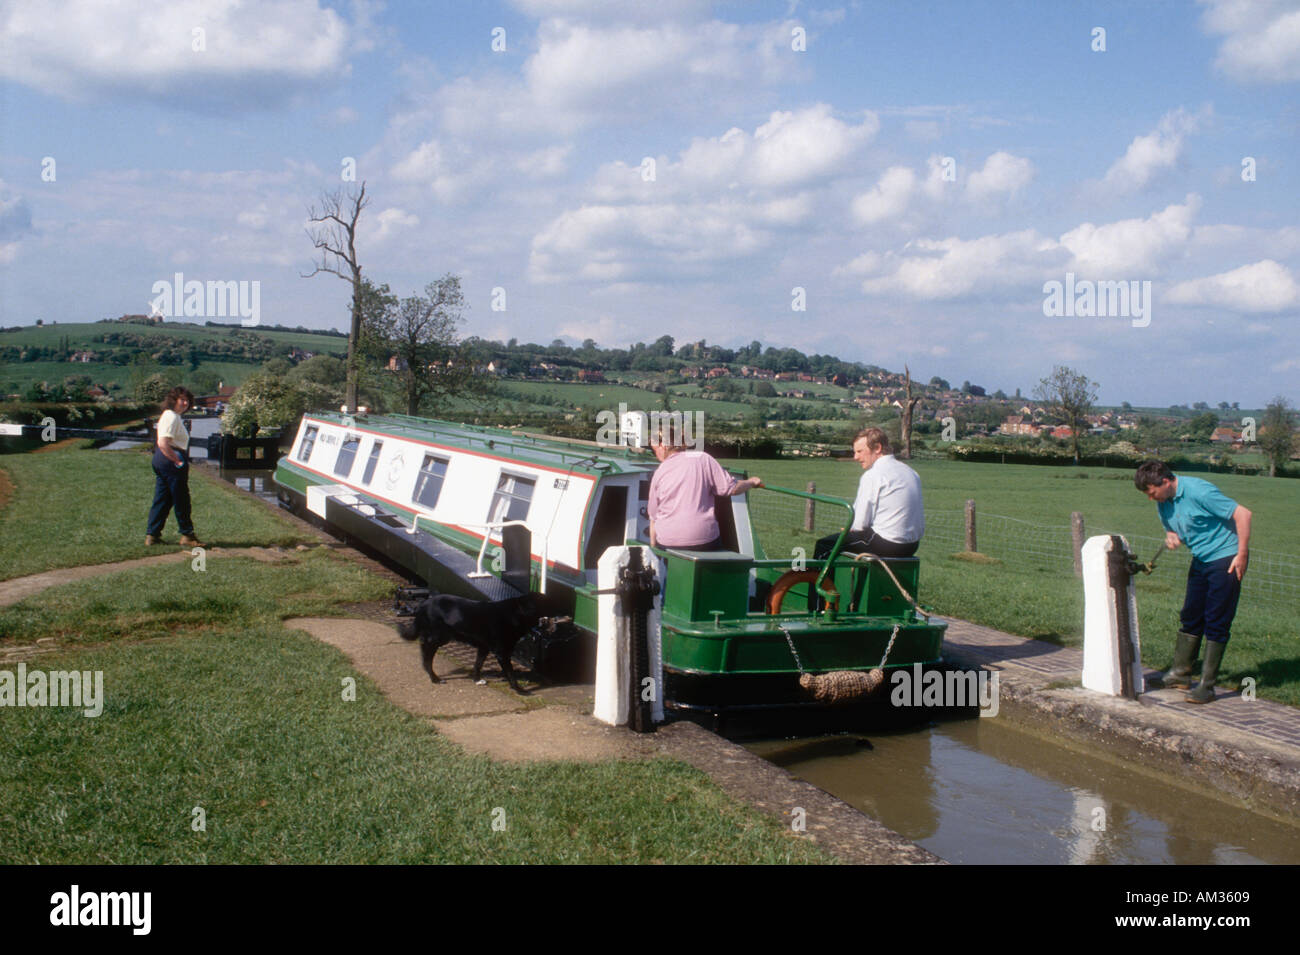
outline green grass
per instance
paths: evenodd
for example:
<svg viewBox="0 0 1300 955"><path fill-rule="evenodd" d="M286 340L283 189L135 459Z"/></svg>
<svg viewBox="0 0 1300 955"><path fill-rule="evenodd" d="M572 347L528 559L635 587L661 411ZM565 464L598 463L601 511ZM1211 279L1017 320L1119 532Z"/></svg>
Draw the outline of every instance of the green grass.
<svg viewBox="0 0 1300 955"><path fill-rule="evenodd" d="M0 612L0 647L52 637L59 652L28 660L29 670L102 670L105 699L98 718L67 708L4 708L0 758L0 863L610 863L833 862L766 816L731 801L701 773L674 761L510 765L466 754L419 719L392 705L333 648L282 626L284 616L336 613L338 603L379 599L393 586L330 549L316 548L274 565L210 554L202 572L185 563L142 567L51 588ZM119 512L137 509L115 499L148 461L141 455L62 450L5 460L18 492L0 516L6 569L103 557L118 531ZM211 487L204 502L247 543L269 544L297 536L260 502ZM40 526L82 529L82 547L43 557ZM76 525L58 512L80 500ZM356 700L342 698L347 679L356 680ZM196 806L206 815L203 831L193 829Z"/></svg>
<svg viewBox="0 0 1300 955"><path fill-rule="evenodd" d="M243 328L238 318L229 318L214 326L170 321L160 326L118 322L99 322L35 325L0 334L0 345L59 347L66 336L70 348L75 351L91 347L115 347L96 340L106 334L117 332L141 335L158 335L186 342L209 340L225 340L233 330L255 333L277 342L320 353L324 351L346 352L347 339L342 337L292 331L275 331L260 327Z"/></svg>
<svg viewBox="0 0 1300 955"><path fill-rule="evenodd" d="M160 552L143 544L155 480L148 453L137 450L116 451L70 450L4 456L2 465L17 488L13 499L0 513L0 580L52 569L136 558ZM221 546L285 545L311 539L256 502L199 468L189 477L196 531L205 544ZM165 539L175 542L179 535L173 514L165 529Z"/></svg>
<svg viewBox="0 0 1300 955"><path fill-rule="evenodd" d="M551 410L557 413L571 411L574 407L581 406L592 413L605 409L617 411L620 402L626 403L628 410L662 411L662 396L642 389L612 383L600 384L575 384L560 382L537 382L508 380L501 383L503 387L523 395L548 395L564 401L566 408L555 405L536 405L537 410ZM750 408L742 402L709 400L696 397L670 397L671 410L692 411L703 410L707 416L732 417L745 414Z"/></svg>
<svg viewBox="0 0 1300 955"><path fill-rule="evenodd" d="M1150 559L1164 534L1153 505L1135 488L1130 470L1059 468L921 460L913 463L922 480L928 530L922 544L921 601L941 614L1068 646L1081 646L1083 628L1082 584L1073 574L1068 541L1071 511L1083 512L1086 534L1124 533L1142 560ZM1295 503L1300 486L1291 480L1233 475L1209 475L1214 484L1253 512L1252 556L1221 680L1232 687L1247 676L1254 677L1260 697L1300 706L1300 637L1294 623L1294 590L1300 567L1300 512ZM1150 667L1166 667L1171 658L1183 596L1188 557L1185 549L1162 555L1155 574L1136 578L1143 661ZM854 462L812 461L738 461L733 464L763 477L766 483L801 489L812 479L820 492L852 500L861 471ZM998 563L981 563L955 556L964 550L962 509L967 498L976 500L978 549ZM776 543L789 546L787 531Z"/></svg>
<svg viewBox="0 0 1300 955"><path fill-rule="evenodd" d="M228 558L210 553L199 570L192 559L165 567L147 566L91 578L44 591L40 596L0 610L0 647L4 647L4 634L26 641L47 636L62 645L150 639L186 629L193 631L216 628L226 630L273 626L286 616L328 615L337 602L376 600L391 594L392 586L353 563L330 558L329 552L319 548L304 553L292 552L285 563L268 564L249 558Z"/></svg>
<svg viewBox="0 0 1300 955"><path fill-rule="evenodd" d="M13 393L22 394L34 383L47 382L51 385L61 384L66 377L76 375L88 375L94 383L109 387L116 382L123 387L118 391L110 391L110 397L116 400L128 400L132 397L130 389L134 368L103 362L79 363L39 361L7 364L0 372L0 393ZM261 363L226 361L200 361L197 371L212 371L225 385L238 387L250 375L260 370ZM182 379L187 380L191 374L186 366ZM159 366L151 371L164 369L169 366ZM4 339L0 337L0 344L4 344Z"/></svg>
<svg viewBox="0 0 1300 955"><path fill-rule="evenodd" d="M465 754L422 722L393 706L334 649L274 625L217 626L213 629L179 631L167 639L110 646L68 657L45 656L28 667L102 670L105 698L102 715L87 719L78 709L8 709L0 754L0 863L261 863L814 862L826 859L773 822L731 802L700 773L672 761L510 766ZM168 587L176 572L153 567L153 588ZM342 699L346 678L357 678L355 702ZM206 831L192 830L195 806L205 813ZM505 831L491 828L497 810L504 810ZM304 584L321 569L303 568Z"/></svg>

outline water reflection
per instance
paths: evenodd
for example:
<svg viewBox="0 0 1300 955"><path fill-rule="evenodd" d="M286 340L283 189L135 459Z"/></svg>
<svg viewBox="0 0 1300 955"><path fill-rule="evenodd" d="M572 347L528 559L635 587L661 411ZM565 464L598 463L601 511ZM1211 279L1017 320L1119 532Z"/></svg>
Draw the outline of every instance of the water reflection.
<svg viewBox="0 0 1300 955"><path fill-rule="evenodd" d="M751 744L748 748L853 805L948 861L962 863L1025 864L1124 864L1145 863L1220 864L1300 862L1300 830L1110 762L1053 744L998 720L968 720L903 732L857 737Z"/></svg>

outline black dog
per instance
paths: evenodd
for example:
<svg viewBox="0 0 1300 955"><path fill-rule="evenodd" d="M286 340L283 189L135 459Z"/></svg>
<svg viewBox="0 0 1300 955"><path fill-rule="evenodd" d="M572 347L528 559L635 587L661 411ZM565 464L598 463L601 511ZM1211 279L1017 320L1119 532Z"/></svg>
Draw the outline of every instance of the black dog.
<svg viewBox="0 0 1300 955"><path fill-rule="evenodd" d="M520 597L494 602L481 601L448 595L431 595L419 605L411 621L399 621L399 634L406 640L420 639L423 668L434 683L442 682L432 669L432 660L438 648L454 639L470 644L477 649L477 658L472 671L472 679L479 683L481 668L489 652L495 655L512 689L523 696L527 692L518 685L511 663L511 656L516 643L529 632L540 625L553 627L556 621L547 615L560 611L554 595L530 593Z"/></svg>

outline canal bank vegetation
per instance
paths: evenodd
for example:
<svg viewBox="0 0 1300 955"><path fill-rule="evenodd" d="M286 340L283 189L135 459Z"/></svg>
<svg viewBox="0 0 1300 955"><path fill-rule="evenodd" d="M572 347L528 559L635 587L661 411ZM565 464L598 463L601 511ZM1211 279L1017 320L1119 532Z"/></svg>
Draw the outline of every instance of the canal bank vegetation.
<svg viewBox="0 0 1300 955"><path fill-rule="evenodd" d="M466 754L421 720L392 705L340 652L282 624L290 616L339 614L343 604L385 598L393 585L330 547L285 550L275 563L209 553L199 571L192 561L141 566L48 589L0 611L0 652L35 644L56 651L26 658L27 669L101 671L105 698L97 718L72 708L4 706L0 750L0 863L122 863L825 862L829 858L764 816L731 801L700 772L673 761L512 765ZM121 535L136 540L149 500L129 489L151 487L145 455L62 450L46 455L10 456L4 465L16 489L0 516L0 576L133 556ZM303 536L259 502L195 475L195 515L204 538L250 544L292 542ZM40 560L23 552L49 550Z"/></svg>

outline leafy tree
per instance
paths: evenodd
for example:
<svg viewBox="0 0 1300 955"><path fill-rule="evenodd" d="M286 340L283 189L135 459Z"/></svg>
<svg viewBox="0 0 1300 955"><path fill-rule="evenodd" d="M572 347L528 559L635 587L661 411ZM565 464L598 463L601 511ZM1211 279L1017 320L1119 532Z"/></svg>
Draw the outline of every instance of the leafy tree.
<svg viewBox="0 0 1300 955"><path fill-rule="evenodd" d="M259 430L279 428L286 431L295 428L301 416L313 403L310 392L293 383L265 372L258 372L248 377L231 398L221 419L223 432L242 437L254 437Z"/></svg>
<svg viewBox="0 0 1300 955"><path fill-rule="evenodd" d="M929 384L932 387L942 390L950 390L950 383L945 379L939 376L935 376L930 379Z"/></svg>
<svg viewBox="0 0 1300 955"><path fill-rule="evenodd" d="M773 385L767 381L760 381L753 384L754 390L754 395L759 398L772 398L776 396L776 391Z"/></svg>
<svg viewBox="0 0 1300 955"><path fill-rule="evenodd" d="M1079 440L1081 423L1097 398L1097 383L1065 366L1056 366L1047 378L1041 379L1034 393L1036 398L1044 403L1050 412L1060 416L1071 429L1074 463L1079 464Z"/></svg>
<svg viewBox="0 0 1300 955"><path fill-rule="evenodd" d="M408 414L418 414L423 404L437 402L448 395L483 389L483 377L475 374L474 367L456 335L465 303L458 276L449 273L426 286L424 295L405 298L395 308L386 309L377 329L378 336L399 360L399 367L388 372L397 380Z"/></svg>
<svg viewBox="0 0 1300 955"><path fill-rule="evenodd" d="M1285 397L1278 396L1266 407L1263 421L1259 429L1257 438L1260 446L1269 460L1269 475L1276 476L1278 467L1284 467L1294 451L1296 444L1292 411L1289 402Z"/></svg>
<svg viewBox="0 0 1300 955"><path fill-rule="evenodd" d="M1209 441L1214 431L1218 426L1219 422L1218 415L1208 410L1190 419L1188 434L1196 441Z"/></svg>
<svg viewBox="0 0 1300 955"><path fill-rule="evenodd" d="M165 399L168 393L174 386L167 376L160 373L156 373L145 378L134 387L134 396L137 401L159 404Z"/></svg>
<svg viewBox="0 0 1300 955"><path fill-rule="evenodd" d="M262 364L261 370L275 377L284 377L292 370L293 366L285 359L280 357L276 357L268 360Z"/></svg>

